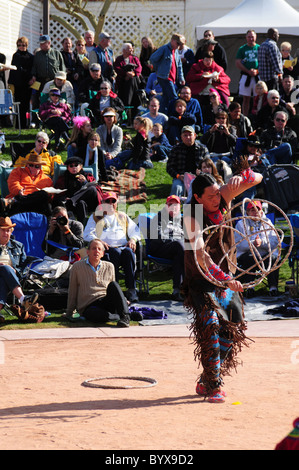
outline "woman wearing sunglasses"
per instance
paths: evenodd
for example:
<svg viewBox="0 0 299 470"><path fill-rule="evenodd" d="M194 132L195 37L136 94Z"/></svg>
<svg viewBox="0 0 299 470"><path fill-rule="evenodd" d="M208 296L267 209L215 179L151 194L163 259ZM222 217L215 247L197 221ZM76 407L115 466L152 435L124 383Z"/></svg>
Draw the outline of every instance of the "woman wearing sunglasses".
<svg viewBox="0 0 299 470"><path fill-rule="evenodd" d="M0 216L10 216L17 213L32 211L45 214L47 216L51 214L51 208L49 194L43 189L53 187L53 181L49 176L45 175L42 169L44 165L41 155L37 155L33 153L29 155L29 156L26 162L26 166L13 169L8 178L8 185L9 193L7 197L0 200Z"/></svg>
<svg viewBox="0 0 299 470"><path fill-rule="evenodd" d="M54 168L55 162L60 165L64 164L63 163L60 155L57 155L54 151L47 148L49 143L49 138L46 132L41 131L37 133L34 148L24 157L20 156L16 161L14 165L16 167L23 167L25 166L30 155L34 154L35 155L41 155L43 164L43 172L47 175L53 177L54 173Z"/></svg>
<svg viewBox="0 0 299 470"><path fill-rule="evenodd" d="M64 205L68 211L71 211L77 218L80 222L84 223L87 216L94 211L99 204L101 199L101 190L92 174L83 170L83 160L76 156L67 159L65 163L66 167L66 171L59 177L55 187L58 189L67 189L67 191L55 196L53 202L53 206L57 206Z"/></svg>

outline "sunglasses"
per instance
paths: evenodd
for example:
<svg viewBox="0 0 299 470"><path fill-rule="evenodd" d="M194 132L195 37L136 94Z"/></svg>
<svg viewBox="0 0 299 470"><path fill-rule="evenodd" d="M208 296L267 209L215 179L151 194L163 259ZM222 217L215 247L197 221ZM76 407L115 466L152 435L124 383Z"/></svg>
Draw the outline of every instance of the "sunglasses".
<svg viewBox="0 0 299 470"><path fill-rule="evenodd" d="M45 145L46 144L48 143L46 141L38 140L37 141L37 142Z"/></svg>
<svg viewBox="0 0 299 470"><path fill-rule="evenodd" d="M108 204L112 204L116 203L116 200L114 199L108 199L104 201L104 202Z"/></svg>
<svg viewBox="0 0 299 470"><path fill-rule="evenodd" d="M30 164L30 162L28 165L29 167L38 169L42 166L40 165Z"/></svg>

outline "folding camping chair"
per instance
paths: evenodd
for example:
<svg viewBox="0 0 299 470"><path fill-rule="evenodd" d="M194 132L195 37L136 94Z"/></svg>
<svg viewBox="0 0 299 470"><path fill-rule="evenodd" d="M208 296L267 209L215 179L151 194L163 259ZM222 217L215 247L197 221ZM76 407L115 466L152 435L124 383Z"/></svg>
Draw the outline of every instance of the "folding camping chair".
<svg viewBox="0 0 299 470"><path fill-rule="evenodd" d="M18 138L21 134L20 111L19 107L20 103L18 102L14 102L12 91L9 89L0 89L0 116L5 117L9 117L9 118L13 117L13 124L16 130L16 119L17 117L18 125Z"/></svg>

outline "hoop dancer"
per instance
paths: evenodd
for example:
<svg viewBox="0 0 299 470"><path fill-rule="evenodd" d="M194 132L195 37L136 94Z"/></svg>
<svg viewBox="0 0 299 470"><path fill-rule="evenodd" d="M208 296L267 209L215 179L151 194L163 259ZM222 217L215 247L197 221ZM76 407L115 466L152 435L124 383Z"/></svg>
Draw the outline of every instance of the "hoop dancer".
<svg viewBox="0 0 299 470"><path fill-rule="evenodd" d="M243 168L240 174L232 177L227 184L220 187L212 176L207 174L201 174L196 177L193 183L193 194L188 214L184 214L185 233L187 240L185 252L185 277L183 285L183 290L185 297L184 305L193 315L193 320L190 328L193 334L196 347L194 353L195 359L200 361L203 371L197 382L196 393L213 403L223 402L226 395L221 386L223 381L222 377L229 374L231 370L237 366L237 354L244 345L248 346L248 339L245 335L246 326L244 319L242 292L243 288L239 281L232 278L236 268L229 262L232 261L236 265L236 251L230 249L234 244L234 237L233 230L229 227L224 228L222 232L222 243L228 256L223 259L220 266L217 266L223 255L219 242L219 229L211 238L204 249L206 235L201 234L202 230L209 226L218 225L223 219L225 212L229 209L234 198L251 187L259 184L262 180L262 175L246 167L244 159ZM196 210L201 203L203 208L202 227ZM197 267L195 256L198 263L211 280L206 280ZM217 287L213 284L213 278L219 281L223 281L223 288Z"/></svg>

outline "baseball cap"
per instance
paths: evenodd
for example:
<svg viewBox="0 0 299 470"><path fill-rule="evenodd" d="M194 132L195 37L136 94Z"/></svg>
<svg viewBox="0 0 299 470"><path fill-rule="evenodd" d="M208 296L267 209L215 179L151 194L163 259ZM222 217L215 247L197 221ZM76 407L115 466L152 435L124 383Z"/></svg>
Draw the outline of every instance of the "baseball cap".
<svg viewBox="0 0 299 470"><path fill-rule="evenodd" d="M101 65L97 63L92 63L89 68L89 70L94 71L101 71Z"/></svg>
<svg viewBox="0 0 299 470"><path fill-rule="evenodd" d="M50 94L54 95L59 96L61 95L60 90L56 88L53 88L49 90L49 94L52 95Z"/></svg>
<svg viewBox="0 0 299 470"><path fill-rule="evenodd" d="M57 73L56 71L55 78L63 79L61 80L66 80L67 74L66 76L66 72L62 71L58 71Z"/></svg>
<svg viewBox="0 0 299 470"><path fill-rule="evenodd" d="M113 39L113 37L107 33L103 31L103 33L102 31L99 35L99 40L101 41L103 39Z"/></svg>
<svg viewBox="0 0 299 470"><path fill-rule="evenodd" d="M195 131L193 127L191 126L189 126L187 125L183 127L181 131L181 135L183 132L188 132L195 133Z"/></svg>
<svg viewBox="0 0 299 470"><path fill-rule="evenodd" d="M114 199L116 202L118 199L118 197L116 193L111 191L104 193L102 197L102 200L105 201L108 199Z"/></svg>
<svg viewBox="0 0 299 470"><path fill-rule="evenodd" d="M254 200L251 202L249 202L246 209L252 209L250 208L254 207L254 205L258 207L260 209L262 209L262 203L260 201Z"/></svg>
<svg viewBox="0 0 299 470"><path fill-rule="evenodd" d="M181 202L179 196L173 195L169 195L171 196L168 196L166 200L166 204L170 204L172 201L172 203L176 202L174 203L179 203Z"/></svg>
<svg viewBox="0 0 299 470"><path fill-rule="evenodd" d="M49 35L41 35L39 39L40 44L44 43L51 40Z"/></svg>

